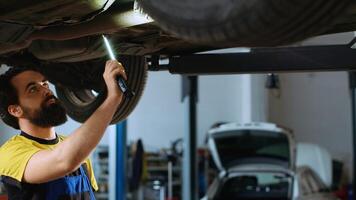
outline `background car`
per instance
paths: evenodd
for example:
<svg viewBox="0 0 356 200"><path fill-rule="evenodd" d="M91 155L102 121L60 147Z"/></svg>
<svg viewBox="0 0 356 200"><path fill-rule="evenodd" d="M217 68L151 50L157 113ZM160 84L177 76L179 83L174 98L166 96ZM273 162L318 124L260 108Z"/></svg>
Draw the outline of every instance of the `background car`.
<svg viewBox="0 0 356 200"><path fill-rule="evenodd" d="M212 129L208 132L209 136L209 147L215 163L219 170L219 174L210 186L205 199L262 199L266 200L273 199L299 199L303 200L318 199L332 200L337 199L328 189L319 176L309 167L304 165L297 168L296 161L296 146L294 138L291 131L270 123L228 123Z"/></svg>
<svg viewBox="0 0 356 200"><path fill-rule="evenodd" d="M297 168L296 179L296 190L294 193L295 199L300 200L336 200L338 199L330 190L314 170L307 166L302 166L304 167L299 167Z"/></svg>

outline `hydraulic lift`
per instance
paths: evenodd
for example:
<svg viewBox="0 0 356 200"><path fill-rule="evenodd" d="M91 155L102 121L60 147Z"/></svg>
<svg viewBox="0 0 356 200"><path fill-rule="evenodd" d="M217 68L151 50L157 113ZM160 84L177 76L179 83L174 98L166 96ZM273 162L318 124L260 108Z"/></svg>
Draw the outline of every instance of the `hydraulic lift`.
<svg viewBox="0 0 356 200"><path fill-rule="evenodd" d="M253 48L248 52L226 53L195 54L191 55L175 56L170 57L168 63L160 65L158 56L153 56L150 61L149 70L154 71L166 70L173 74L180 74L184 76L183 81L183 97L189 98L189 123L189 132L184 137L185 146L184 161L183 165L185 169L183 180L183 199L190 200L197 200L197 166L196 143L197 133L196 106L198 93L197 86L197 75L204 75L240 74L261 73L284 72L309 72L313 71L317 72L326 71L346 71L350 72L350 86L352 98L353 150L353 194L356 194L356 94L356 38L348 44L344 45L310 46L296 47Z"/></svg>

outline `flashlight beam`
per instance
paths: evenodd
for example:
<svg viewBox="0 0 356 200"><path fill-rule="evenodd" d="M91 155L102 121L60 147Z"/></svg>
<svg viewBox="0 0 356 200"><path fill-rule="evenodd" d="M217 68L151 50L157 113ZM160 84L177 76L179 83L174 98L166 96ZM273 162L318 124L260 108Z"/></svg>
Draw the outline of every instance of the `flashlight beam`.
<svg viewBox="0 0 356 200"><path fill-rule="evenodd" d="M120 76L117 76L116 79L117 79L117 83L120 89L123 93L126 98L131 99L134 95L135 97L135 92L128 88L128 87L125 80ZM102 35L105 45L106 48L108 53L111 60L116 60L115 56L112 49L108 39L103 35Z"/></svg>
<svg viewBox="0 0 356 200"><path fill-rule="evenodd" d="M104 42L108 52L109 56L111 60L116 60L115 56L114 55L113 51L109 42L107 38L103 35L102 35Z"/></svg>

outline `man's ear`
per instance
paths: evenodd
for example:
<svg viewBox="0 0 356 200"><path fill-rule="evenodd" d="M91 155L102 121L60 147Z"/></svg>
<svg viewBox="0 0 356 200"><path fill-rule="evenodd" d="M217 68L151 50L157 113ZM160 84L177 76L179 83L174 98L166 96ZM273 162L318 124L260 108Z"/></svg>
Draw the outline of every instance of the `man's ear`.
<svg viewBox="0 0 356 200"><path fill-rule="evenodd" d="M20 106L18 105L11 105L9 106L8 107L8 112L13 116L18 118L22 116L23 112Z"/></svg>

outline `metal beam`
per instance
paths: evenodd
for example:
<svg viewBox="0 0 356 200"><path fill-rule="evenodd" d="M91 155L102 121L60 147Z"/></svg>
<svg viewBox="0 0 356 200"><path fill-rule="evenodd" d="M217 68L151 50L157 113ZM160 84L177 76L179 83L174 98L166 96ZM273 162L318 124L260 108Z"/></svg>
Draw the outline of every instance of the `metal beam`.
<svg viewBox="0 0 356 200"><path fill-rule="evenodd" d="M351 48L350 45L331 45L327 46L290 47L286 48L259 48L253 49L249 52L235 53L196 54L173 57L169 58L169 64L159 66L163 69L168 69L170 73L174 74L193 75L208 75L231 74L257 73L278 72L293 72L316 71L343 71L356 70L356 50Z"/></svg>

